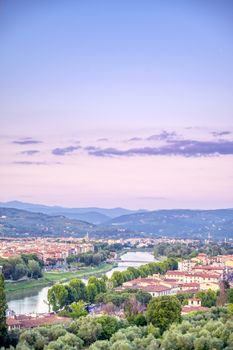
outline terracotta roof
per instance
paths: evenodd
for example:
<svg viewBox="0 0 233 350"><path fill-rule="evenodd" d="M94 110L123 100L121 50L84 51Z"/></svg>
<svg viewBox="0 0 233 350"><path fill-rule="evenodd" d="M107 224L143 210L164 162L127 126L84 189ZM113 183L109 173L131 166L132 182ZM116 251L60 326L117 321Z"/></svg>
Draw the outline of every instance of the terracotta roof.
<svg viewBox="0 0 233 350"><path fill-rule="evenodd" d="M187 306L183 306L182 309L182 314L185 314L193 312L204 312L209 310L209 308L201 306L193 306L185 305Z"/></svg>
<svg viewBox="0 0 233 350"><path fill-rule="evenodd" d="M165 286L159 285L152 285L144 287L143 286L143 290L147 292L157 292L168 291L172 289L170 288Z"/></svg>

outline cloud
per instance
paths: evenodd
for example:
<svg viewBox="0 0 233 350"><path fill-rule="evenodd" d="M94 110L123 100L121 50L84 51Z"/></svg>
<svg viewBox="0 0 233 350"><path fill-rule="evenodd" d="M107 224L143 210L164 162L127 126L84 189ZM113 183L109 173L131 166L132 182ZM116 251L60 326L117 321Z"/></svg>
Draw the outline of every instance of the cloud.
<svg viewBox="0 0 233 350"><path fill-rule="evenodd" d="M24 139L15 140L12 142L13 144L24 145L39 144L43 142L41 141L30 138L22 138Z"/></svg>
<svg viewBox="0 0 233 350"><path fill-rule="evenodd" d="M127 140L129 142L141 141L144 140L140 137L133 137Z"/></svg>
<svg viewBox="0 0 233 350"><path fill-rule="evenodd" d="M103 148L93 147L93 149L88 151L88 154L93 156L100 157L116 157L123 156L127 157L132 156L173 156L196 157L206 156L227 155L233 155L233 141L207 141L185 140L174 140L174 141L164 145L160 147L145 147L133 148L125 150L122 150L114 148Z"/></svg>
<svg viewBox="0 0 233 350"><path fill-rule="evenodd" d="M67 146L69 147L61 148L56 148L52 150L52 154L58 156L63 156L68 155L81 148L80 146Z"/></svg>
<svg viewBox="0 0 233 350"><path fill-rule="evenodd" d="M215 137L219 137L229 135L231 134L231 131L221 131L217 132L215 131L210 133Z"/></svg>
<svg viewBox="0 0 233 350"><path fill-rule="evenodd" d="M33 162L35 161L14 161L13 164L22 165L44 165L48 164L45 162L41 162L37 161Z"/></svg>
<svg viewBox="0 0 233 350"><path fill-rule="evenodd" d="M28 155L34 155L40 153L40 151L36 150L24 150L26 151L22 151L21 154Z"/></svg>
<svg viewBox="0 0 233 350"><path fill-rule="evenodd" d="M147 141L155 141L155 140L159 141L170 140L177 136L176 132L172 131L174 132L168 132L164 130L159 134L152 135L146 138Z"/></svg>
<svg viewBox="0 0 233 350"><path fill-rule="evenodd" d="M107 142L110 140L107 138L100 138L96 141L99 142Z"/></svg>
<svg viewBox="0 0 233 350"><path fill-rule="evenodd" d="M84 148L84 150L89 151L95 151L96 149L96 147L94 146L88 146Z"/></svg>
<svg viewBox="0 0 233 350"><path fill-rule="evenodd" d="M13 164L22 165L43 165L58 164L62 164L59 162L54 162L38 161L14 161Z"/></svg>

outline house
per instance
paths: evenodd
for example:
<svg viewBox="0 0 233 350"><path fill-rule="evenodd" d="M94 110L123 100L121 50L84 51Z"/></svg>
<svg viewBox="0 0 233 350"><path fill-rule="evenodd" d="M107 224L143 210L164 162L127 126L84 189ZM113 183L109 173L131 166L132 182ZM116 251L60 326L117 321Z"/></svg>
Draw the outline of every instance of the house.
<svg viewBox="0 0 233 350"><path fill-rule="evenodd" d="M183 306L182 309L181 314L183 315L188 314L192 312L205 312L209 310L209 308L205 307L204 308L201 304L201 299L197 298L193 297L195 298L190 298L188 301L188 305Z"/></svg>
<svg viewBox="0 0 233 350"><path fill-rule="evenodd" d="M61 317L53 313L49 313L47 314L26 315L15 315L7 317L6 323L7 323L8 330L21 329L28 328L32 328L40 326L58 324L62 324L66 323L70 321L70 319L66 317Z"/></svg>

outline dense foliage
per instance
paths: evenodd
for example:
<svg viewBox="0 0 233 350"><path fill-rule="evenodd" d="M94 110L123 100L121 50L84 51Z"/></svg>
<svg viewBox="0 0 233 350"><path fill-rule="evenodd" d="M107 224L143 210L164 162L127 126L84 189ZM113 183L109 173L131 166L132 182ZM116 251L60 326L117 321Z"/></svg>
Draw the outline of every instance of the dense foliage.
<svg viewBox="0 0 233 350"><path fill-rule="evenodd" d="M7 259L0 258L0 265L2 265L2 272L6 280L18 280L22 278L31 278L36 279L42 277L42 272L43 262L42 260L38 258L36 254L22 254L21 256L17 256L11 257Z"/></svg>
<svg viewBox="0 0 233 350"><path fill-rule="evenodd" d="M155 327L158 327L161 331L165 331L172 323L179 323L181 320L181 305L178 299L174 296L160 296L162 297L153 298L150 302L147 308L146 314L146 318L148 322L148 323L152 323Z"/></svg>
<svg viewBox="0 0 233 350"><path fill-rule="evenodd" d="M165 242L157 244L154 250L154 257L165 256L175 258L189 259L195 257L199 253L204 253L208 255L220 255L233 254L233 247L226 243L221 243L221 245L213 242L206 244L203 242L197 241L199 242L193 242L188 244L184 243L165 243Z"/></svg>
<svg viewBox="0 0 233 350"><path fill-rule="evenodd" d="M40 327L30 330L26 330L21 333L16 350L55 350L59 349L72 350L76 349L103 350L215 350L233 350L233 315L225 308L213 308L210 312L199 314L197 313L184 317L182 322L176 322L171 324L167 330L163 331L163 325L161 329L151 324L140 326L133 325L124 320L120 320L114 317L107 316L93 317L87 316L63 325L58 325L47 327Z"/></svg>
<svg viewBox="0 0 233 350"><path fill-rule="evenodd" d="M6 338L7 334L6 319L6 308L7 308L5 292L4 285L4 278L2 273L0 271L0 346L3 345L4 345Z"/></svg>
<svg viewBox="0 0 233 350"><path fill-rule="evenodd" d="M108 252L106 251L101 251L103 252L95 253L88 253L75 255L69 256L66 260L66 261L68 264L79 263L83 265L88 266L93 265L91 266L96 266L100 264L108 258Z"/></svg>
<svg viewBox="0 0 233 350"><path fill-rule="evenodd" d="M140 277L146 277L155 273L164 273L168 270L172 270L177 269L177 264L176 260L172 259L168 259L161 262L147 264L143 265L138 268L129 267L126 271L120 272L118 271L114 272L110 280L105 277L101 278L92 277L88 279L88 283L86 286L80 279L73 279L67 285L57 284L51 287L48 292L48 299L49 303L54 311L58 311L63 309L71 304L80 300L87 302L92 303L97 301L100 302L102 297L104 298L106 297L101 295L106 292L107 288L110 290L114 287L120 286L124 282ZM117 300L118 296L113 293L112 299L115 297ZM118 303L112 300L108 300L108 302L113 302L114 304ZM109 294L107 294L106 298L109 298Z"/></svg>
<svg viewBox="0 0 233 350"><path fill-rule="evenodd" d="M96 296L100 293L104 293L106 290L106 286L104 278L99 279L93 276L94 277L89 278L87 286L81 280L76 278L71 280L67 285L60 284L56 284L49 289L48 294L48 301L54 311L58 311L68 307L75 302L79 301L83 301L91 303L95 301Z"/></svg>

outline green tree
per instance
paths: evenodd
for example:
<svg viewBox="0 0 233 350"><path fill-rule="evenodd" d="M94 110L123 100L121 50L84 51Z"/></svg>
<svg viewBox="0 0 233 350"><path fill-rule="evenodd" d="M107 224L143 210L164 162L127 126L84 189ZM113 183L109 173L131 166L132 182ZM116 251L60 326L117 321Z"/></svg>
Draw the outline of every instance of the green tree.
<svg viewBox="0 0 233 350"><path fill-rule="evenodd" d="M95 300L96 295L97 297L98 292L97 288L95 284L88 284L87 288L86 286L87 293L87 297L89 302L93 303Z"/></svg>
<svg viewBox="0 0 233 350"><path fill-rule="evenodd" d="M118 271L114 271L112 275L111 280L113 283L113 285L114 287L122 285L122 284L124 281L122 275L122 273Z"/></svg>
<svg viewBox="0 0 233 350"><path fill-rule="evenodd" d="M111 346L111 343L109 341L105 340L101 340L97 341L91 345L89 349L92 350L110 350Z"/></svg>
<svg viewBox="0 0 233 350"><path fill-rule="evenodd" d="M172 296L160 296L162 297L154 298L149 302L146 313L146 318L148 323L152 323L154 326L159 327L162 332L166 330L169 326L171 324L176 321L176 323L181 321L181 307L180 303L176 297Z"/></svg>
<svg viewBox="0 0 233 350"><path fill-rule="evenodd" d="M0 273L0 346L3 346L6 339L7 334L6 315L6 311L7 307L4 282L4 277L2 273Z"/></svg>
<svg viewBox="0 0 233 350"><path fill-rule="evenodd" d="M101 334L100 335L100 339L110 339L110 338L120 327L120 323L115 317L107 316L109 315L105 315L97 318L96 319L97 322L101 324L102 328Z"/></svg>
<svg viewBox="0 0 233 350"><path fill-rule="evenodd" d="M229 288L227 291L227 302L229 303L233 303L233 288Z"/></svg>
<svg viewBox="0 0 233 350"><path fill-rule="evenodd" d="M81 300L86 301L87 299L87 293L85 284L79 279L75 278L70 281L69 286L71 290L72 296L74 301L78 301Z"/></svg>
<svg viewBox="0 0 233 350"><path fill-rule="evenodd" d="M86 345L89 345L98 339L101 334L102 330L102 327L100 323L98 323L96 319L92 317L88 316L86 317L82 317L76 321L77 323L78 329L78 333L77 335L82 339L83 339Z"/></svg>
<svg viewBox="0 0 233 350"><path fill-rule="evenodd" d="M45 348L45 350L79 350L83 349L83 342L80 338L73 334L67 332L66 334L60 337L55 341L50 342Z"/></svg>
<svg viewBox="0 0 233 350"><path fill-rule="evenodd" d="M41 268L38 262L34 260L28 260L28 265L29 273L31 278L38 278L42 276Z"/></svg>
<svg viewBox="0 0 233 350"><path fill-rule="evenodd" d="M59 285L55 285L49 289L48 294L48 301L49 303L52 307L54 311L57 311L61 309L66 305L68 296L68 292L64 285L58 284Z"/></svg>
<svg viewBox="0 0 233 350"><path fill-rule="evenodd" d="M70 315L73 318L80 318L81 316L85 316L87 315L87 311L85 309L85 305L83 301L77 301L79 302L75 302L70 305L71 310Z"/></svg>
<svg viewBox="0 0 233 350"><path fill-rule="evenodd" d="M29 346L30 349L41 350L43 349L46 343L46 339L40 333L38 329L31 329L23 332L20 337L20 344L21 346L24 344L28 346ZM18 350L18 345L17 348Z"/></svg>
<svg viewBox="0 0 233 350"><path fill-rule="evenodd" d="M207 307L211 307L216 305L217 297L217 293L214 291L210 289L207 291L201 291L196 294L197 298L200 298L201 300L202 306Z"/></svg>

